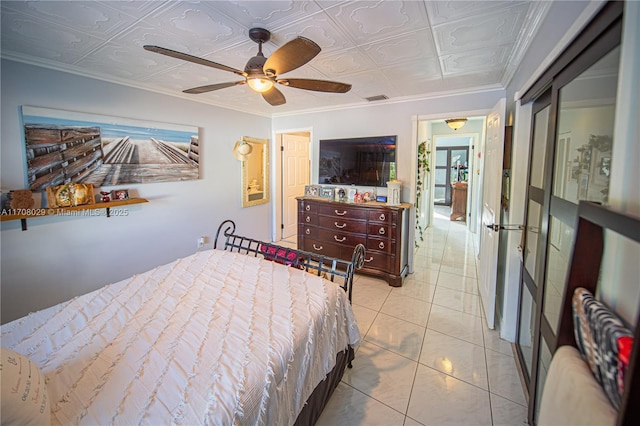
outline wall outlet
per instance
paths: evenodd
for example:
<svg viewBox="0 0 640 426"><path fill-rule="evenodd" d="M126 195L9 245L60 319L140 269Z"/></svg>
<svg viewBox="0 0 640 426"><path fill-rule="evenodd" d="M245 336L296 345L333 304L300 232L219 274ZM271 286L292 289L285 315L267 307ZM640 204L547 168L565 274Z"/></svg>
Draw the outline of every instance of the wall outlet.
<svg viewBox="0 0 640 426"><path fill-rule="evenodd" d="M203 248L205 244L206 237L199 237L197 241L197 248Z"/></svg>

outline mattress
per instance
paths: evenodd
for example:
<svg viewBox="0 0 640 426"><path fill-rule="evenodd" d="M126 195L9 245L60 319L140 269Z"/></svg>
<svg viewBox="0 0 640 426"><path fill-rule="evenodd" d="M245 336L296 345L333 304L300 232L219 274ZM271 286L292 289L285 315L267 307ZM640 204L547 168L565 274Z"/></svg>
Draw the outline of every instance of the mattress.
<svg viewBox="0 0 640 426"><path fill-rule="evenodd" d="M1 326L2 346L26 355L46 374L53 424L212 424L216 425L247 424L293 424L309 395L334 366L337 353L349 346L358 346L360 336L350 304L344 291L336 284L301 270L246 255L217 250L210 250L197 253L22 318Z"/></svg>

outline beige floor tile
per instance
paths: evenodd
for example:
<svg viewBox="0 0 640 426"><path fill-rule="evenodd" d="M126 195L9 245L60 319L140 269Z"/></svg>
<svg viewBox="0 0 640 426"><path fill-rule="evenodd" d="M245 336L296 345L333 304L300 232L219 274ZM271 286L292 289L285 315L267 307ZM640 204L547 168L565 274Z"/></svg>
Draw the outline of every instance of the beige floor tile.
<svg viewBox="0 0 640 426"><path fill-rule="evenodd" d="M401 287L394 287L391 291L391 295L400 295L410 297L427 302L432 302L436 287L434 279L433 283L425 281L415 280L410 274L409 278L405 278Z"/></svg>
<svg viewBox="0 0 640 426"><path fill-rule="evenodd" d="M317 426L334 426L338 425L361 426L374 426L403 425L404 419L404 415L344 383L340 383L334 392L328 404L325 408L322 414L316 423Z"/></svg>
<svg viewBox="0 0 640 426"><path fill-rule="evenodd" d="M441 271L438 277L437 285L440 286L452 289L459 290L478 295L478 286L477 279L470 277L465 277L458 274L453 274L445 271Z"/></svg>
<svg viewBox="0 0 640 426"><path fill-rule="evenodd" d="M410 297L399 294L395 292L391 292L380 309L380 312L390 315L421 326L426 327L431 305L430 303Z"/></svg>
<svg viewBox="0 0 640 426"><path fill-rule="evenodd" d="M370 342L410 359L417 361L419 358L425 332L425 328L421 326L381 313L378 315L364 338L368 342Z"/></svg>
<svg viewBox="0 0 640 426"><path fill-rule="evenodd" d="M355 282L353 287L352 304L366 307L374 310L379 311L382 306L389 295L391 291L390 287L386 288L382 288L375 286L359 285L362 283Z"/></svg>
<svg viewBox="0 0 640 426"><path fill-rule="evenodd" d="M488 392L465 382L425 366L419 365L416 375L414 388L406 415L425 425L491 425L491 416Z"/></svg>
<svg viewBox="0 0 640 426"><path fill-rule="evenodd" d="M378 314L378 311L362 306L353 303L352 308L355 315L358 326L361 336L364 338L375 318Z"/></svg>
<svg viewBox="0 0 640 426"><path fill-rule="evenodd" d="M514 355L513 350L512 343L507 341L500 338L500 332L497 330L492 330L488 328L484 324L483 331L485 346L488 349L513 357Z"/></svg>
<svg viewBox="0 0 640 426"><path fill-rule="evenodd" d="M367 395L404 414L407 408L415 374L418 363L381 347L365 341L359 348L357 356L354 360L352 369L347 369L343 377L343 381Z"/></svg>
<svg viewBox="0 0 640 426"><path fill-rule="evenodd" d="M480 300L479 296L469 293L440 286L437 286L432 303L476 316L481 316L480 304Z"/></svg>
<svg viewBox="0 0 640 426"><path fill-rule="evenodd" d="M525 406L518 404L494 394L490 394L493 426L524 426L528 424L527 417L527 409Z"/></svg>
<svg viewBox="0 0 640 426"><path fill-rule="evenodd" d="M482 327L482 318L433 304L431 309L427 327L429 329L479 345L484 346Z"/></svg>
<svg viewBox="0 0 640 426"><path fill-rule="evenodd" d="M526 401L523 390L522 385L514 358L488 349L485 350L487 361L489 385L490 392L521 405L526 405Z"/></svg>
<svg viewBox="0 0 640 426"><path fill-rule="evenodd" d="M480 346L449 336L440 333L433 330L427 330L422 347L419 362L427 366L481 388L488 391L488 383L486 361L484 348Z"/></svg>

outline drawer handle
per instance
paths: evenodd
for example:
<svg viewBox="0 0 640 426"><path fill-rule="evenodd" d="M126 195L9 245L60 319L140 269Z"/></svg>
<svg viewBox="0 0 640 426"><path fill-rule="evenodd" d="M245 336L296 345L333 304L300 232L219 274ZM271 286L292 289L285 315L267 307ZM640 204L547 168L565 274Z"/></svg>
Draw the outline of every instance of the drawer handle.
<svg viewBox="0 0 640 426"><path fill-rule="evenodd" d="M347 226L347 225L348 224L344 223L341 225L340 225L336 222L334 222L334 224L336 227L341 229Z"/></svg>
<svg viewBox="0 0 640 426"><path fill-rule="evenodd" d="M310 211L310 205L307 205L305 208L306 211Z"/></svg>
<svg viewBox="0 0 640 426"><path fill-rule="evenodd" d="M346 237L342 237L340 240L335 234L334 237L335 241L339 242L343 242L347 239Z"/></svg>
<svg viewBox="0 0 640 426"><path fill-rule="evenodd" d="M380 214L379 219L381 221L385 221L386 219L386 218L385 214Z"/></svg>
<svg viewBox="0 0 640 426"><path fill-rule="evenodd" d="M305 231L306 236L307 235L310 235L310 229L307 228Z"/></svg>
<svg viewBox="0 0 640 426"><path fill-rule="evenodd" d="M368 262L366 263L373 261L373 257L368 258L370 259L364 259L364 262Z"/></svg>
<svg viewBox="0 0 640 426"><path fill-rule="evenodd" d="M386 234L385 233L385 228L381 227L379 230L379 234L382 235Z"/></svg>
<svg viewBox="0 0 640 426"><path fill-rule="evenodd" d="M385 245L384 242L380 242L378 246L380 249L384 249Z"/></svg>
<svg viewBox="0 0 640 426"><path fill-rule="evenodd" d="M313 243L313 248L318 251L319 251L323 250L323 246L318 247L314 244Z"/></svg>
<svg viewBox="0 0 640 426"><path fill-rule="evenodd" d="M310 221L310 216L307 216L305 219L305 220L308 224Z"/></svg>
<svg viewBox="0 0 640 426"><path fill-rule="evenodd" d="M336 209L335 211L334 209L335 214L340 216L344 216L347 212L348 211L344 211L340 212Z"/></svg>

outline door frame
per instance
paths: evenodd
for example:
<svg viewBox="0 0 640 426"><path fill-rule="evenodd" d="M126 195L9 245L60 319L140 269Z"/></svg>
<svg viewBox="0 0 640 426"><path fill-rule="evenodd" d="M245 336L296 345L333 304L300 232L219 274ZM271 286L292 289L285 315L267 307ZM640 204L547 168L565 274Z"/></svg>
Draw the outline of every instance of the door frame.
<svg viewBox="0 0 640 426"><path fill-rule="evenodd" d="M314 140L312 127L299 128L278 130L273 130L272 140L274 141L272 149L272 156L271 160L273 165L271 183L274 190L272 196L273 201L272 208L272 228L271 237L273 242L277 242L281 240L282 233L281 228L283 217L283 192L282 190L284 167L282 159L283 158L282 149L282 135L287 134L309 133L309 146L310 162L313 155L313 142ZM311 166L309 169L309 182L311 182Z"/></svg>
<svg viewBox="0 0 640 426"><path fill-rule="evenodd" d="M416 124L413 126L414 130L414 142L412 145L412 154L413 170L411 176L411 203L415 204L417 159L417 153L418 145L423 141L427 141L431 153L428 159L430 165L435 164L435 154L436 138L442 136L452 136L451 134L433 135L430 126L425 134L419 130L423 122L442 121L454 116L471 117L484 117L484 122L483 131L479 133L460 134L471 136L474 149L469 148L469 156L473 158L471 164L474 164L472 173L470 173L469 178L468 205L471 205L471 216L467 223L468 229L473 233L477 232L478 211L475 207L480 197L476 195L481 186L482 175L475 172L480 166L480 161L476 161L476 155L479 151L479 146L485 136L486 117L492 109L488 109L459 111L424 115L419 115L412 117ZM428 227L432 224L434 219L433 200L434 181L435 167L430 167L429 180L430 184L429 197L424 204L429 207L428 221ZM414 235L416 225L415 210L411 216L411 233Z"/></svg>

